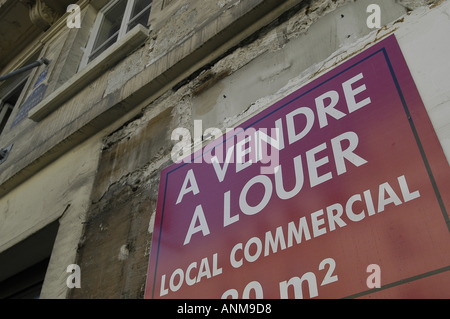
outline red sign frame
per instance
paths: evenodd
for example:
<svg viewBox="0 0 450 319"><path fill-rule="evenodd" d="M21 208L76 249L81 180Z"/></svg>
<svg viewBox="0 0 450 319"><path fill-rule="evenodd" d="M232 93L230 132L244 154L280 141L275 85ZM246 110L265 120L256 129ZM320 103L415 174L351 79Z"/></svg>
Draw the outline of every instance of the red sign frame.
<svg viewBox="0 0 450 319"><path fill-rule="evenodd" d="M172 165L162 170L147 279L145 298L347 298L450 298L450 220L447 212L450 204L450 168L394 35L383 40L291 94L247 121L226 138L217 140L195 153L192 162ZM274 173L262 173L261 168L268 166L252 157L251 150L257 148L258 135L253 133L279 128L282 136L271 135L273 139L278 138L278 163L281 168ZM216 166L203 160L222 147L224 157L231 148L229 160ZM374 264L379 267L380 289L369 286L367 266Z"/></svg>

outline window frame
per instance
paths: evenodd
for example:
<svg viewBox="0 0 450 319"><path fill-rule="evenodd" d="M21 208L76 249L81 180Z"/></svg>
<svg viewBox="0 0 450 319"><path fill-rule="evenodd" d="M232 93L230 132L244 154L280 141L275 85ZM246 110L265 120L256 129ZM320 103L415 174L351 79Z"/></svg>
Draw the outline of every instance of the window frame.
<svg viewBox="0 0 450 319"><path fill-rule="evenodd" d="M22 103L24 94L28 89L27 83L30 78L30 74L29 74L19 81L3 95L0 99L0 136L4 135L6 131L7 133L11 128L10 126L8 129L8 125L13 118L17 115L14 111L20 107ZM8 103L7 106L7 101L13 94L18 92L21 86L23 86L16 101L14 105ZM7 110L8 109L12 110L6 119L5 126L1 129L1 124L4 120L6 116Z"/></svg>
<svg viewBox="0 0 450 319"><path fill-rule="evenodd" d="M93 50L94 46L103 23L105 14L110 10L116 5L118 4L120 0L111 0L103 7L99 10L86 46L84 52L78 71L79 71L93 61L89 61L90 57L98 52L111 38L115 36L115 34L111 36L106 40L97 48ZM150 13L153 5L153 1L140 12L131 20L131 15L134 5L138 0L123 0L126 1L126 5L123 17L120 28L118 32L117 39L114 43L118 42L122 38L124 37L127 32L131 31L131 29L127 31L128 25L139 16L139 14L146 10L150 9ZM147 23L144 27L148 28L148 20ZM97 57L92 60L98 59ZM106 49L102 50L105 51Z"/></svg>
<svg viewBox="0 0 450 319"><path fill-rule="evenodd" d="M11 117L12 113L14 110L14 105L8 104L2 99L0 99L0 137L6 128L10 117ZM9 115L7 116L8 109L10 109L11 110ZM2 124L4 123L4 125L2 128ZM6 123L5 121L6 119Z"/></svg>

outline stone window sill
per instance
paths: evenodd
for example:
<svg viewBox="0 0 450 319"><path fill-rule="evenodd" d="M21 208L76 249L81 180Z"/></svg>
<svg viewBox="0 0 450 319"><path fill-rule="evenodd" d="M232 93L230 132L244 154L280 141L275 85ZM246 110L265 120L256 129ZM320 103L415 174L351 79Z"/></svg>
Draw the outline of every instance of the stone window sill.
<svg viewBox="0 0 450 319"><path fill-rule="evenodd" d="M36 122L38 122L57 109L63 104L79 92L90 83L112 66L129 54L147 39L149 30L141 25L137 25L121 39L120 39L80 71L31 110L29 111L28 118Z"/></svg>

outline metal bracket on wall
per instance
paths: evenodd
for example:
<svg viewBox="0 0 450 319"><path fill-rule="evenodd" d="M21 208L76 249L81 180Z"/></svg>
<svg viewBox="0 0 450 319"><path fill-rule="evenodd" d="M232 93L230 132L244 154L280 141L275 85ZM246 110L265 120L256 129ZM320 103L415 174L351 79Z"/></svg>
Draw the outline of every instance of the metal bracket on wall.
<svg viewBox="0 0 450 319"><path fill-rule="evenodd" d="M1 164L6 161L7 158L12 148L13 144L12 144L7 147L3 149L0 149L0 164Z"/></svg>

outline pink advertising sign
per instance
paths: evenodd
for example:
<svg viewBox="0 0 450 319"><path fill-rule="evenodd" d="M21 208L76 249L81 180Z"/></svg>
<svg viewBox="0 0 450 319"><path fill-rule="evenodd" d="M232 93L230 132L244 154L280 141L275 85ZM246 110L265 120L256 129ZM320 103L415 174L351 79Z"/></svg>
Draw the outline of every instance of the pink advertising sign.
<svg viewBox="0 0 450 319"><path fill-rule="evenodd" d="M192 160L172 165L162 170L145 294L146 298L422 298L450 297L450 239L448 210L450 202L450 169L394 35L392 35L284 98L193 155ZM370 265L377 267L372 274Z"/></svg>

